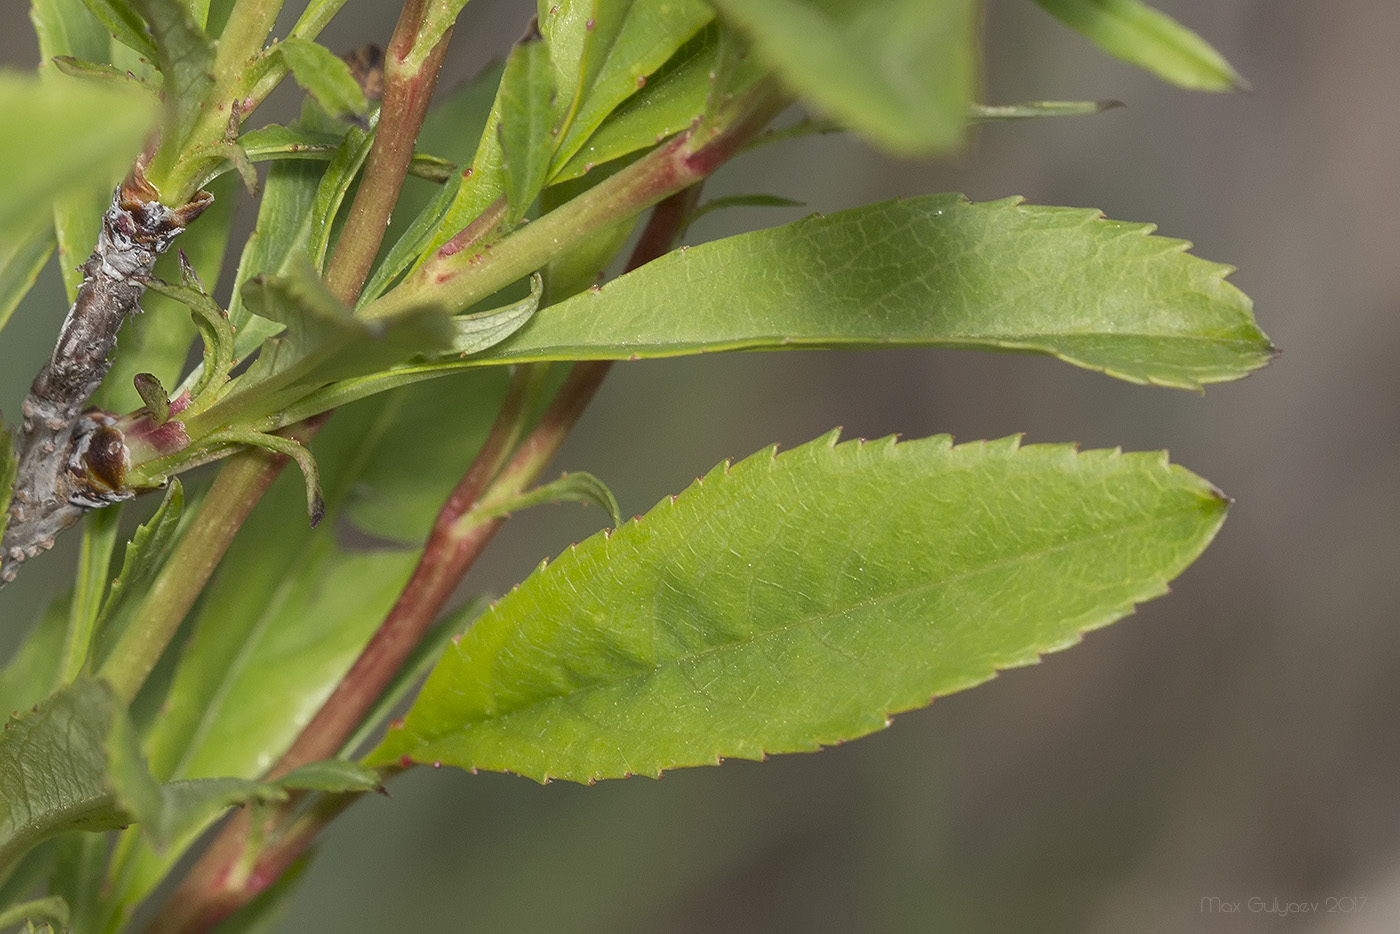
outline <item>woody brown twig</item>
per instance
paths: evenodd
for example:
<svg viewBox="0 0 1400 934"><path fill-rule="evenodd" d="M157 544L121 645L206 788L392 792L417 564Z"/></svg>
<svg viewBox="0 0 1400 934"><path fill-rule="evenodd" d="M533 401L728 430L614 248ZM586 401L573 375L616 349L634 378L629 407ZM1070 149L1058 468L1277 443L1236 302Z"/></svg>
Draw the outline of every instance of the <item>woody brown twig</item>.
<svg viewBox="0 0 1400 934"><path fill-rule="evenodd" d="M82 411L108 371L119 330L128 317L140 311L139 302L158 256L169 248L174 238L214 200L208 192L200 192L177 209L165 206L138 166L114 192L112 203L104 215L97 244L82 268L84 280L65 320L51 358L40 371L22 405L22 422L18 433L16 482L0 553L0 586L14 579L22 562L53 546L55 535L74 524L86 511L131 497L124 483L127 461L126 445L108 413Z"/></svg>

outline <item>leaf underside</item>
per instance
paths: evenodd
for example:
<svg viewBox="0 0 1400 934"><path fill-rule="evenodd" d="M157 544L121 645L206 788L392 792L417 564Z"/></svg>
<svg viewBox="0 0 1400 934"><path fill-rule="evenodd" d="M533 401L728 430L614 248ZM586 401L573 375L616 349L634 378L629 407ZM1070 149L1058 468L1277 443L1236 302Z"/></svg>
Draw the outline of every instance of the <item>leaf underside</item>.
<svg viewBox="0 0 1400 934"><path fill-rule="evenodd" d="M1128 381L1192 389L1244 376L1271 360L1275 350L1254 322L1250 299L1224 280L1231 268L1189 255L1185 241L1151 235L1152 225L1107 220L1094 210L1026 205L1015 198L974 204L957 195L932 195L877 204L681 249L605 285L541 310L515 335L475 359L480 363L554 360L654 358L725 350L929 346L1045 354Z"/></svg>
<svg viewBox="0 0 1400 934"><path fill-rule="evenodd" d="M986 680L1001 668L1029 664L1154 597L1204 549L1224 518L1226 500L1211 485L1156 453L1079 452L1066 445L1020 446L1016 438L954 446L946 435L897 445L892 439L838 443L834 434L778 456L769 451L716 469L685 492L609 535L596 534L538 571L493 607L446 653L406 718L369 758L370 765L412 760L586 782L776 753L812 750L879 730L896 713Z"/></svg>

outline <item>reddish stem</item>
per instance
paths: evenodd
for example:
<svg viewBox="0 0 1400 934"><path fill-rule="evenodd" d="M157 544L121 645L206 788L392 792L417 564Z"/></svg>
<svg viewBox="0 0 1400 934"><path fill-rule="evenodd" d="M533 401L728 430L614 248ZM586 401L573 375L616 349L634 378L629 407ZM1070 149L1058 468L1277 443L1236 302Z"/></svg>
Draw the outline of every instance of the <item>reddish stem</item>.
<svg viewBox="0 0 1400 934"><path fill-rule="evenodd" d="M503 459L514 443L527 394L528 377L517 376L487 441L440 511L414 574L378 631L311 722L267 775L273 780L303 765L336 755L440 613L458 583L505 522L504 515L463 527L462 520L478 502L502 500L532 484L555 454L596 393L613 361L589 361L576 364L542 418L502 467ZM247 811L230 820L184 880L153 928L153 934L206 931L232 914L278 878L314 840L321 829L354 799L348 795L327 801L279 831L277 823L287 812L272 815L262 828L262 839L272 841L249 867L243 864L253 827ZM670 250L699 198L699 184L669 197L657 205L626 267L631 271Z"/></svg>

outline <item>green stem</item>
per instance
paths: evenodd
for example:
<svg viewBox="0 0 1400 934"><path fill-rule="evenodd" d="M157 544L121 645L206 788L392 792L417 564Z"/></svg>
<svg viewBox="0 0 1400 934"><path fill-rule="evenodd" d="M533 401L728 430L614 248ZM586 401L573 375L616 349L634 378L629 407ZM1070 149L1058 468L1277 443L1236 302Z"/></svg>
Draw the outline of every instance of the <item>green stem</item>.
<svg viewBox="0 0 1400 934"><path fill-rule="evenodd" d="M708 139L691 132L677 137L591 189L480 251L462 250L450 241L413 275L359 312L365 318L390 317L429 303L463 309L539 269L558 253L598 232L637 214L667 197L706 178L786 106L787 101L772 87L765 84L758 86L735 122Z"/></svg>
<svg viewBox="0 0 1400 934"><path fill-rule="evenodd" d="M212 72L215 82L205 99L203 114L191 129L187 140L164 140L159 157L148 174L162 194L162 201L171 205L180 205L191 199L197 190L201 168L200 160L179 161L186 152L203 147L211 147L226 135L233 106L238 106L241 121L263 98L249 96L249 62L263 49L285 0L241 0L234 6L217 44ZM286 73L283 66L262 96Z"/></svg>
<svg viewBox="0 0 1400 934"><path fill-rule="evenodd" d="M217 476L203 504L166 561L134 616L135 623L125 630L98 672L98 677L107 680L125 703L133 700L213 572L244 520L280 470L280 459L259 451L242 453L231 458Z"/></svg>

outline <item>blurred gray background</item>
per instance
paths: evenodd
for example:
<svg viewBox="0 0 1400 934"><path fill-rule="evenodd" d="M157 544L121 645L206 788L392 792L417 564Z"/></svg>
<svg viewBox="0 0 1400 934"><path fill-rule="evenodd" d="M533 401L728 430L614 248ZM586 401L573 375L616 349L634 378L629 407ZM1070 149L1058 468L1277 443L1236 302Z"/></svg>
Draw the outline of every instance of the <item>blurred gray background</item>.
<svg viewBox="0 0 1400 934"><path fill-rule="evenodd" d="M1261 325L1285 354L1265 371L1202 396L1128 385L1039 358L927 351L737 355L618 365L556 466L593 471L613 486L626 514L639 513L727 457L741 457L773 442L794 446L840 424L849 436L953 434L965 440L1025 432L1029 440L1160 449L1238 498L1221 536L1167 596L1069 651L908 715L880 734L825 752L583 787L423 769L359 805L328 836L281 931L298 931L851 932L1392 932L1400 929L1400 626L1400 376L1400 7L1389 0L1161 0L1156 4L1206 35L1255 85L1252 95L1191 95L1105 57L1026 1L989 2L985 100L1120 98L1129 106L1096 117L988 126L958 156L930 162L893 162L842 136L766 148L723 170L709 193L770 192L806 201L807 208L713 214L693 234L699 240L900 195L959 189L978 201L1018 193L1035 202L1087 206L1194 241L1198 255L1240 267L1232 281L1253 296ZM560 506L515 518L470 583L497 592L602 523L597 514ZM445 86L470 76L519 34L533 2L474 0L455 36ZM351 4L326 37L333 47L388 40L395 4ZM0 8L3 62L29 68L38 57L21 2ZM41 285L54 297L51 321L24 308L5 336L49 344L63 302L52 270ZM9 615L39 605L55 583L36 573L6 592ZM29 380L8 351L0 364L0 407L13 411ZM71 541L50 563L72 561Z"/></svg>

